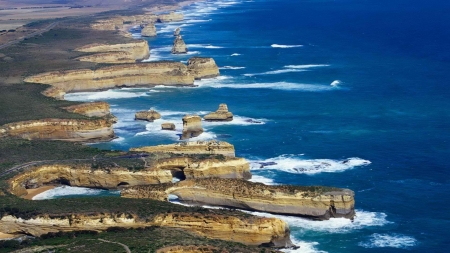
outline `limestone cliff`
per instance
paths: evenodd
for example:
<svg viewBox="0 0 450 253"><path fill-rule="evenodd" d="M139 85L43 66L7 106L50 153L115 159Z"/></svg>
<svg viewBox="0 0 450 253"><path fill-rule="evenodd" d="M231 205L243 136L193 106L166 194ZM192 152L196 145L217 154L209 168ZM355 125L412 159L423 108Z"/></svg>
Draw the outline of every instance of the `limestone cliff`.
<svg viewBox="0 0 450 253"><path fill-rule="evenodd" d="M194 78L189 73L186 66L179 62L150 62L148 63L118 65L107 67L96 69L98 70L83 69L64 71L57 71L44 73L26 78L25 82L48 84L57 88L59 92L55 94L61 95L60 91L67 92L85 91L107 89L128 86L128 87L164 85L171 86L193 86Z"/></svg>
<svg viewBox="0 0 450 253"><path fill-rule="evenodd" d="M232 121L233 119L233 115L232 113L228 111L228 108L226 104L220 104L218 110L215 112L210 113L204 116L204 119L207 121Z"/></svg>
<svg viewBox="0 0 450 253"><path fill-rule="evenodd" d="M114 18L106 19L102 20L98 20L94 23L91 24L90 27L95 30L109 30L113 31L119 29L121 29L123 26L123 20L120 18L116 18L118 17Z"/></svg>
<svg viewBox="0 0 450 253"><path fill-rule="evenodd" d="M143 120L152 122L157 119L160 119L161 117L161 115L157 112L154 110L150 110L148 111L142 111L136 112L135 116L135 120Z"/></svg>
<svg viewBox="0 0 450 253"><path fill-rule="evenodd" d="M195 77L195 79L209 78L216 77L220 75L219 69L215 62L213 58L197 57L193 57L188 60L188 69L191 74Z"/></svg>
<svg viewBox="0 0 450 253"><path fill-rule="evenodd" d="M143 152L152 153L158 153L160 152L165 153L188 154L212 154L216 155L218 154L231 157L235 157L235 150L233 145L229 143L225 142L211 141L198 141L194 142L183 142L172 144L167 145L149 146L138 148L133 148L129 151Z"/></svg>
<svg viewBox="0 0 450 253"><path fill-rule="evenodd" d="M70 112L81 114L90 117L103 117L109 115L110 115L110 105L106 102L93 102L89 103L85 103L71 106L63 108Z"/></svg>
<svg viewBox="0 0 450 253"><path fill-rule="evenodd" d="M144 27L141 32L141 35L145 37L152 37L157 35L157 31L155 26L152 22L152 24L150 24Z"/></svg>
<svg viewBox="0 0 450 253"><path fill-rule="evenodd" d="M158 22L168 22L183 21L184 19L184 15L181 13L176 13L172 11L168 14L162 14L158 16Z"/></svg>
<svg viewBox="0 0 450 253"><path fill-rule="evenodd" d="M293 245L290 239L290 231L287 223L279 219L273 218L246 217L218 215L210 213L194 213L176 213L158 214L151 218L144 219L140 219L137 215L128 213L110 214L106 213L92 214L69 214L57 216L58 215L38 215L32 218L26 219L19 218L12 215L6 215L1 218L0 223L0 232L14 234L28 234L34 236L39 236L51 232L63 232L84 230L103 231L111 227L134 228L155 226L177 228L187 230L208 238L225 240L243 243L249 245L271 245L277 247L288 247Z"/></svg>
<svg viewBox="0 0 450 253"><path fill-rule="evenodd" d="M188 52L188 50L184 41L181 35L178 35L175 39L173 43L173 46L171 52L173 54L184 54Z"/></svg>
<svg viewBox="0 0 450 253"><path fill-rule="evenodd" d="M75 49L75 51L95 53L115 52L119 52L119 51L131 53L134 59L146 59L149 57L150 53L148 42L144 40L139 40L128 43L116 44L100 44L96 43L83 46Z"/></svg>
<svg viewBox="0 0 450 253"><path fill-rule="evenodd" d="M176 184L170 183L154 186L138 186L129 188L121 193L123 197L134 198L147 198L161 200L168 200L168 194L172 194L178 196L181 201L210 205L228 207L232 207L247 210L268 212L278 214L290 215L307 217L320 220L326 220L332 217L343 217L352 219L355 215L354 208L354 192L350 190L336 188L312 186L308 187L296 186L270 186L258 183L254 183L238 179L211 178L209 179L199 179L183 181Z"/></svg>
<svg viewBox="0 0 450 253"><path fill-rule="evenodd" d="M91 164L53 164L37 166L16 176L9 180L10 186L10 191L17 196L21 196L26 194L26 189L40 187L46 184L57 183L62 183L74 186L95 188L112 189L116 188L121 185L129 186L164 183L172 181L172 176L170 170L149 170L131 171L125 168L119 167L109 167L101 169L94 169Z"/></svg>
<svg viewBox="0 0 450 253"><path fill-rule="evenodd" d="M83 141L81 142L94 141L101 141L110 140L115 136L112 125L113 121L109 119L86 120L76 119L42 119L40 120L35 120L12 123L0 126L0 136L7 136L18 137L31 140L37 139L48 140Z"/></svg>
<svg viewBox="0 0 450 253"><path fill-rule="evenodd" d="M200 117L196 115L187 115L182 118L183 123L183 128L182 135L180 139L182 140L187 139L199 136L202 132L203 134L203 130L201 122L202 121Z"/></svg>
<svg viewBox="0 0 450 253"><path fill-rule="evenodd" d="M112 52L100 53L79 57L75 60L82 61L100 63L107 63L118 64L129 63L133 63L137 62L132 52L122 51L118 51L120 52Z"/></svg>

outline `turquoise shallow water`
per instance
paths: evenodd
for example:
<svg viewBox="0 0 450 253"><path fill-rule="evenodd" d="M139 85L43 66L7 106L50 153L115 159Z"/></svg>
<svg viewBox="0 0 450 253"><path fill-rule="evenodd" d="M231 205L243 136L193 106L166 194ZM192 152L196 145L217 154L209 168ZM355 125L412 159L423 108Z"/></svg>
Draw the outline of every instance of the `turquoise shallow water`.
<svg viewBox="0 0 450 253"><path fill-rule="evenodd" d="M188 113L204 114L217 109L219 103L227 103L236 120L226 124L204 123L206 132L199 139L213 138L230 142L236 146L237 155L252 160L254 180L268 183L310 185L327 185L350 188L355 191L357 215L354 223L341 219L318 222L283 216L289 222L295 241L303 246L298 252L393 252L401 251L422 252L445 252L449 245L448 218L450 182L447 169L450 146L450 92L447 87L450 65L449 45L450 31L449 3L444 1L406 1L345 0L339 1L317 0L277 0L199 2L184 9L185 22L158 25L158 37L150 40L151 60L185 60L195 55L213 57L221 68L221 78L198 81L196 88L169 88L125 89L67 95L67 99L85 101L103 100L111 103L113 113L120 118L114 129L119 138L111 142L93 145L102 148L126 150L131 147L176 142L177 134L159 131L161 121L173 121L181 130L181 117ZM182 34L191 53L185 56L170 55L173 29L182 27ZM150 108L160 111L164 119L152 123L134 122L134 112ZM278 163L261 169L257 163L262 161Z"/></svg>

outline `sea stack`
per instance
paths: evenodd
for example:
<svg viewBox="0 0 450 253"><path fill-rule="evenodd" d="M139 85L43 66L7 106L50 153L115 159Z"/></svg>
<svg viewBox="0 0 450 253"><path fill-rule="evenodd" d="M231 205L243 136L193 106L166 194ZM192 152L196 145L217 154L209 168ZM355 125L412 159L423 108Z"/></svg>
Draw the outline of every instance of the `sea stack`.
<svg viewBox="0 0 450 253"><path fill-rule="evenodd" d="M178 28L176 28L174 32L174 36L176 36L180 35L181 29L179 26Z"/></svg>
<svg viewBox="0 0 450 253"><path fill-rule="evenodd" d="M157 35L156 27L155 27L154 23L152 23L147 25L142 29L141 34L142 36L147 37L152 37Z"/></svg>
<svg viewBox="0 0 450 253"><path fill-rule="evenodd" d="M185 54L189 51L188 50L184 41L181 35L178 35L175 39L173 45L173 47L171 51L172 54Z"/></svg>
<svg viewBox="0 0 450 253"><path fill-rule="evenodd" d="M218 110L215 112L210 113L204 116L204 119L207 121L232 121L233 119L233 115L232 113L228 111L228 109L227 105L223 103L224 104L220 104Z"/></svg>
<svg viewBox="0 0 450 253"><path fill-rule="evenodd" d="M165 122L161 124L161 129L164 130L170 130L172 131L176 129L174 128L176 128L174 123L169 122Z"/></svg>
<svg viewBox="0 0 450 253"><path fill-rule="evenodd" d="M199 136L203 131L202 125L201 123L201 119L202 118L197 115L187 115L182 119L183 123L183 128L182 135L180 138L181 140L188 139L190 138Z"/></svg>
<svg viewBox="0 0 450 253"><path fill-rule="evenodd" d="M190 74L194 76L194 78L198 80L204 78L211 78L216 77L220 75L219 69L213 58L197 57L193 57L188 60L188 70Z"/></svg>
<svg viewBox="0 0 450 253"><path fill-rule="evenodd" d="M157 112L154 110L150 110L148 111L140 111L135 114L135 120L143 120L147 121L152 122L157 119L160 119L161 117L161 115Z"/></svg>

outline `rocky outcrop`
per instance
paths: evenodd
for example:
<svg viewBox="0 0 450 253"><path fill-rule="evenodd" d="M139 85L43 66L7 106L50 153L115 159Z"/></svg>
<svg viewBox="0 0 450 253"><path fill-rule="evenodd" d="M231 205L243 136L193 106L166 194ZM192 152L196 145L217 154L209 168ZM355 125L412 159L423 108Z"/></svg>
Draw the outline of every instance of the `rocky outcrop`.
<svg viewBox="0 0 450 253"><path fill-rule="evenodd" d="M121 29L123 26L123 20L120 18L119 18L115 17L117 18L113 18L102 20L98 20L94 23L91 24L90 27L95 30L114 30Z"/></svg>
<svg viewBox="0 0 450 253"><path fill-rule="evenodd" d="M228 108L226 104L220 104L218 110L215 112L210 113L204 116L204 119L207 121L232 121L233 119L233 115L232 113L228 111Z"/></svg>
<svg viewBox="0 0 450 253"><path fill-rule="evenodd" d="M54 140L77 141L86 142L111 140L115 136L112 125L113 121L109 119L86 120L76 119L43 119L39 120L35 120L12 123L0 126L0 136L5 136L18 137L31 140L39 139L44 140Z"/></svg>
<svg viewBox="0 0 450 253"><path fill-rule="evenodd" d="M176 13L172 11L168 14L162 14L158 16L158 22L170 22L183 21L184 19L184 15L181 13Z"/></svg>
<svg viewBox="0 0 450 253"><path fill-rule="evenodd" d="M117 52L127 52L132 54L133 58L138 60L142 59L146 59L150 56L150 52L148 42L144 40L138 40L129 43L115 44L97 44L99 43L89 44L75 49L75 51L94 53Z"/></svg>
<svg viewBox="0 0 450 253"><path fill-rule="evenodd" d="M169 130L171 131L176 130L175 124L173 123L167 122L165 122L161 124L161 129L164 130Z"/></svg>
<svg viewBox="0 0 450 253"><path fill-rule="evenodd" d="M137 62L132 52L122 51L118 51L120 52L111 52L101 53L90 55L79 57L74 60L89 62L102 63L120 64L127 63L133 63Z"/></svg>
<svg viewBox="0 0 450 253"><path fill-rule="evenodd" d="M141 31L141 35L145 37L152 37L157 35L157 31L155 26L152 22L152 24L150 24L144 27Z"/></svg>
<svg viewBox="0 0 450 253"><path fill-rule="evenodd" d="M85 103L71 106L63 108L70 112L81 114L90 117L103 117L109 115L110 115L110 106L108 103L104 102L93 102L89 103Z"/></svg>
<svg viewBox="0 0 450 253"><path fill-rule="evenodd" d="M197 57L193 57L188 60L188 69L191 74L196 78L194 79L211 78L216 77L220 75L219 69L215 62L213 58Z"/></svg>
<svg viewBox="0 0 450 253"><path fill-rule="evenodd" d="M207 154L218 155L218 154L231 157L235 157L235 150L233 145L229 143L225 142L211 141L198 141L194 142L183 142L172 144L166 145L150 146L138 148L133 148L129 151L143 152L152 153L164 153L187 154Z"/></svg>
<svg viewBox="0 0 450 253"><path fill-rule="evenodd" d="M270 186L259 183L254 183L238 179L210 178L208 179L199 179L183 181L176 184L170 183L154 186L138 186L129 188L121 192L122 197L135 198L147 198L161 200L168 200L168 194L172 194L178 196L181 201L185 201L191 203L211 205L237 208L247 210L268 212L278 214L290 215L306 217L319 220L326 220L332 217L338 218L343 217L352 219L355 215L354 208L354 193L352 190L317 186Z"/></svg>
<svg viewBox="0 0 450 253"><path fill-rule="evenodd" d="M187 139L199 136L202 132L203 134L203 130L201 122L201 117L200 117L196 115L187 115L182 118L183 123L183 128L182 135L180 139L182 140Z"/></svg>
<svg viewBox="0 0 450 253"><path fill-rule="evenodd" d="M160 119L161 117L161 116L157 111L153 110L148 110L150 111L141 111L136 113L135 116L135 120L143 120L147 121L152 122L157 119Z"/></svg>
<svg viewBox="0 0 450 253"><path fill-rule="evenodd" d="M199 213L194 212L190 213L174 213L158 214L150 218L144 219L140 219L137 215L129 213L121 213L111 214L107 213L89 214L43 215L38 215L31 218L25 219L10 215L3 216L0 221L0 232L14 234L28 234L37 237L50 232L62 232L86 230L97 231L103 231L112 227L133 228L157 226L183 229L211 239L218 239L243 243L249 245L264 245L278 247L289 247L293 245L290 239L290 230L287 223L277 218L244 217L240 216L229 216L219 215L207 212Z"/></svg>
<svg viewBox="0 0 450 253"><path fill-rule="evenodd" d="M96 70L83 69L64 71L57 71L44 73L26 78L25 82L48 84L58 89L57 93L60 97L61 92L90 91L114 88L126 86L131 87L163 85L172 86L193 86L194 78L189 73L186 66L179 62L149 62L149 63L117 65L108 67L100 68Z"/></svg>
<svg viewBox="0 0 450 253"><path fill-rule="evenodd" d="M174 32L174 36L176 36L180 35L181 29L180 27L179 27L175 29Z"/></svg>
<svg viewBox="0 0 450 253"><path fill-rule="evenodd" d="M9 180L10 186L10 191L14 194L18 196L26 195L26 189L33 188L37 188L47 184L57 183L61 183L73 186L108 189L114 189L121 185L128 186L155 184L163 183L172 181L172 176L170 170L152 170L146 169L138 171L130 171L129 169L120 167L108 167L100 169L94 169L91 164L52 164L38 166L31 169L16 176Z"/></svg>
<svg viewBox="0 0 450 253"><path fill-rule="evenodd" d="M224 253L229 253L228 251L219 249L219 248L214 247L210 246L171 246L169 247L165 247L157 250L156 253L213 253L217 252Z"/></svg>
<svg viewBox="0 0 450 253"><path fill-rule="evenodd" d="M173 54L184 54L188 52L188 50L184 41L181 35L178 35L175 39L173 43L173 46L171 52Z"/></svg>

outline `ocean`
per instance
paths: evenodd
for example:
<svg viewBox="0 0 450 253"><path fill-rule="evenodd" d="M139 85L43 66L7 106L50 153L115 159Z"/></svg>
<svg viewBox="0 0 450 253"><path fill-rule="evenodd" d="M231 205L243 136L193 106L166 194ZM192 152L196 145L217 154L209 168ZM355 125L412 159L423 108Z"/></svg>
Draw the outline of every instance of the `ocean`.
<svg viewBox="0 0 450 253"><path fill-rule="evenodd" d="M157 38L148 38L151 50L149 61L164 60L186 61L193 56L213 57L221 69L221 77L196 81L196 88L168 88L162 87L86 92L66 95L67 100L88 101L108 101L119 121L114 127L118 138L112 141L92 145L100 148L126 150L132 147L178 142L177 133L160 131L161 122L172 121L181 132L183 116L188 113L202 115L217 110L219 103L226 103L235 116L234 121L223 123L204 123L205 132L195 140L219 139L235 145L237 156L247 158L252 164L253 181L269 184L321 185L349 188L356 192L356 217L354 222L344 219L332 219L328 221L312 221L294 217L278 216L290 223L292 238L302 248L285 252L447 252L450 245L450 196L450 179L447 170L450 153L450 91L447 87L450 79L450 1L385 0L275 0L235 1L223 0L198 2L183 9L186 20L178 23L157 24L158 34ZM173 38L173 29L181 27L181 33L189 49L188 55L170 55ZM161 113L162 119L151 123L134 121L134 112L151 108ZM273 162L277 164L262 168L258 162ZM140 39L140 29L134 29L133 36Z"/></svg>

